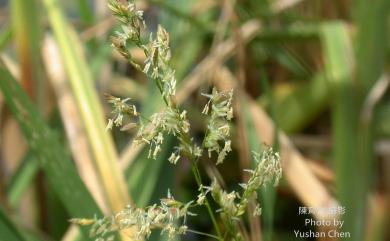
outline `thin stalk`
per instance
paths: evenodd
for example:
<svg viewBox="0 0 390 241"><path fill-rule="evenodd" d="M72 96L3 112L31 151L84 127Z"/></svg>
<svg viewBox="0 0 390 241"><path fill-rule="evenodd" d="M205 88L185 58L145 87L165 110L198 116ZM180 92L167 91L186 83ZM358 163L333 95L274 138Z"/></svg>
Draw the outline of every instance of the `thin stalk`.
<svg viewBox="0 0 390 241"><path fill-rule="evenodd" d="M206 207L213 224L215 230L220 240L223 240L221 231L220 230L214 214L211 208L209 201L202 188L202 181L199 169L197 165L197 160L199 159L189 153L186 153L192 167L192 171L201 194L205 196L205 205ZM187 135L181 135L179 139L185 144L188 145L191 141L190 137ZM203 143L202 146L203 148Z"/></svg>
<svg viewBox="0 0 390 241"><path fill-rule="evenodd" d="M169 103L165 95L163 95L164 90L163 89L161 82L161 79L155 79L156 84L161 94L166 105L169 106L168 102Z"/></svg>
<svg viewBox="0 0 390 241"><path fill-rule="evenodd" d="M196 234L205 236L209 237L219 240L221 239L217 236L213 235L198 231L190 229L187 229L187 233L188 232Z"/></svg>
<svg viewBox="0 0 390 241"><path fill-rule="evenodd" d="M205 205L206 207L213 224L215 230L217 234L219 240L223 240L221 231L220 230L214 214L209 203L207 196L206 195L205 201ZM202 188L201 189L202 183L202 182L200 174L199 169L194 161L190 159L192 166L192 171L194 175L196 181L202 195L204 195L204 192Z"/></svg>

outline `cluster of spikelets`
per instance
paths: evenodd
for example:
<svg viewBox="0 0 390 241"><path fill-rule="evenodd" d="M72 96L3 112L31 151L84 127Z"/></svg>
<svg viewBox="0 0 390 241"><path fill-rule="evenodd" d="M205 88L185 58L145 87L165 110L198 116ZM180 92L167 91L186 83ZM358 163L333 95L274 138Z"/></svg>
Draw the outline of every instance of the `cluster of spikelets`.
<svg viewBox="0 0 390 241"><path fill-rule="evenodd" d="M203 114L210 114L210 120L208 126L207 134L201 147L195 144L189 134L190 125L187 119L186 111L180 111L175 104L176 80L175 75L175 71L171 68L169 63L171 56L169 45L169 36L167 32L163 27L159 26L155 38L150 33L148 41L144 43L141 37L142 30L146 27L143 17L143 12L137 9L135 3L131 1L126 4L116 0L111 0L109 4L110 9L121 23L122 30L116 32L112 39L113 47L120 53L134 66L143 72L156 83L167 106L163 111L154 114L148 118L140 116L137 112L135 105L128 104L129 99L122 99L110 96L109 101L113 106L113 111L114 117L108 120L107 130L115 126L122 126L124 116L135 117L140 117L140 121L127 123L122 129L126 129L138 127L139 131L135 139L135 143L144 143L149 145L149 157L155 159L161 150L161 146L163 142L165 134L171 134L179 138L180 144L171 155L169 159L170 162L176 164L183 155L188 157L194 160L202 155L203 148L207 149L210 155L214 150L218 155L217 164L222 163L225 158L227 153L231 151L230 130L228 122L233 116L232 101L233 95L233 91L225 92L218 92L215 88L211 94L203 94L210 99L203 110ZM146 59L143 67L133 61L128 45L135 45L144 50Z"/></svg>
<svg viewBox="0 0 390 241"><path fill-rule="evenodd" d="M190 125L188 120L186 111L181 111L177 108L167 107L162 111L154 114L148 118L142 117L142 115L136 111L136 106L126 103L130 100L129 98L123 99L116 97L108 96L108 102L112 104L112 109L113 118L109 119L106 129L112 129L113 126L122 127L121 130L126 130L130 128L138 128L139 130L134 141L139 144L142 143L149 145L149 153L148 157L155 159L161 150L161 146L166 134L171 134L177 137L182 145L177 147L168 160L175 165L183 154L190 157L201 157L204 148L207 149L210 157L212 152L216 152L218 156L216 164L222 163L226 156L231 150L230 129L229 122L233 116L232 100L234 91L220 92L214 89L212 94L202 94L210 99L204 108L202 113L210 116L205 138L201 147L195 145L189 135ZM123 121L125 117L132 119L135 117L140 117L140 121L136 122L130 122L124 125Z"/></svg>
<svg viewBox="0 0 390 241"><path fill-rule="evenodd" d="M144 43L141 38L142 30L147 27L143 18L143 12L137 9L135 3L131 2L125 3L115 0L110 0L109 5L112 12L121 23L121 31L117 31L115 36L112 37L112 44L122 56L126 58L135 68L145 73L155 81L162 94L163 98L167 105L174 107L174 102L173 98L176 90L176 84L175 71L170 67L169 62L171 58L169 43L169 36L167 32L163 27L159 26L156 35L150 34L148 42ZM135 45L144 51L146 58L144 66L142 67L133 60L128 47L130 44Z"/></svg>
<svg viewBox="0 0 390 241"><path fill-rule="evenodd" d="M219 212L228 220L238 220L244 214L249 203L253 197L257 198L256 191L268 183L272 183L276 186L282 176L282 172L279 154L271 148L266 148L261 154L257 153L253 154L257 164L256 168L253 170L249 169L243 170L251 174L250 175L248 182L239 184L243 190L242 194L236 191L233 191L229 193L222 189L215 179L209 187L201 187L207 191L200 194L197 201L198 204L202 204L205 199L205 196L210 192L214 200L220 207ZM259 205L257 205L253 213L254 216L258 216L262 213Z"/></svg>
<svg viewBox="0 0 390 241"><path fill-rule="evenodd" d="M218 93L217 89L213 89L212 95L202 94L210 99L201 113L206 114L211 113L209 123L207 127L207 134L204 143L205 148L207 148L210 156L211 156L211 152L216 151L218 154L216 165L222 163L226 156L231 150L230 131L229 122L233 117L232 98L233 100L233 91ZM223 147L221 147L221 142L223 142Z"/></svg>
<svg viewBox="0 0 390 241"><path fill-rule="evenodd" d="M156 113L151 116L149 121L146 125L141 125L138 133L135 139L135 143L144 143L150 145L149 154L149 158L153 157L155 159L161 150L161 146L163 142L164 136L166 134L171 134L175 136L180 136L184 133L189 133L189 123L186 117L186 111L179 113L177 109L168 107L162 112ZM174 163L178 162L176 160Z"/></svg>
<svg viewBox="0 0 390 241"><path fill-rule="evenodd" d="M139 114L136 109L136 106L127 104L127 102L131 99L129 98L123 99L106 94L108 95L106 95L108 103L112 104L112 113L114 116L108 120L108 124L107 125L106 130L111 130L114 125L118 127L124 126L123 125L123 121L126 116L138 116ZM130 123L126 125L128 128Z"/></svg>
<svg viewBox="0 0 390 241"><path fill-rule="evenodd" d="M257 167L253 170L245 170L251 174L247 183L241 183L243 190L241 193L236 191L227 192L214 180L210 186L201 186L197 200L184 203L175 200L172 195L168 192L167 198L161 199L159 204L154 204L145 208L139 208L129 205L124 209L110 218L95 219L91 220L85 219L73 219L72 222L82 225L91 225L90 234L93 237L97 237L95 241L109 241L113 239L115 232L125 229L136 227L135 237L131 237L136 240L142 240L149 238L153 230L160 230L162 234L167 233L170 241L176 235L185 234L189 230L186 224L187 216L194 216L190 209L196 206L200 206L205 205L206 195L211 194L212 199L221 207L216 211L221 213L223 220L234 225L246 211L248 205L257 190L269 183L277 184L281 177L282 172L279 155L272 150L272 148L268 148L260 154L255 153L254 156L257 162ZM261 209L258 203L252 215L257 216L261 215Z"/></svg>
<svg viewBox="0 0 390 241"><path fill-rule="evenodd" d="M185 204L175 200L168 191L167 198L161 199L160 204L156 204L143 208L139 208L129 205L127 207L110 218L106 218L89 220L85 219L73 219L72 222L84 225L91 225L90 234L91 237L97 237L95 241L109 241L114 240L115 234L118 231L135 227L137 231L131 239L138 240L143 240L150 237L152 230L158 229L161 230L161 234L167 233L170 240L176 235L180 235L186 233L187 230L186 221L188 215L195 215L188 211L192 204L191 202Z"/></svg>
<svg viewBox="0 0 390 241"><path fill-rule="evenodd" d="M254 170L244 170L251 173L247 183L240 184L243 190L239 192L235 191L227 192L214 180L209 186L203 186L200 181L197 161L207 149L210 159L213 152L217 155L216 165L222 163L226 156L231 150L230 129L229 123L233 116L233 91L219 92L215 89L209 94L202 94L209 99L202 112L209 117L206 133L202 144L198 145L189 134L190 126L186 111L181 111L175 104L176 81L174 71L169 64L171 56L169 46L169 34L159 25L155 39L151 33L148 42L144 43L141 37L142 31L146 26L143 17L143 12L137 9L133 1L125 2L118 0L110 0L109 7L120 23L122 29L112 37L112 45L130 64L153 80L159 89L166 106L163 110L148 117L144 117L141 113L137 112L136 106L130 103L130 98L123 99L108 95L108 101L112 106L113 117L108 120L107 129L111 129L115 126L125 130L132 128L138 129L134 142L149 145L149 158L156 159L161 150L165 135L169 134L176 136L180 144L174 150L167 160L175 165L182 157L186 157L197 171L194 174L199 186L199 194L196 200L186 203L182 203L174 199L169 192L167 198L161 199L160 203L143 208L139 208L129 205L125 209L109 218L96 219L73 219L72 221L81 225L92 225L90 231L91 236L96 237L96 241L113 240L116 232L124 229L135 228L136 232L133 240L143 240L148 238L153 230L159 230L163 233L167 233L169 238L188 232L201 233L187 228L186 221L188 215L194 215L188 210L196 206L205 206L210 210L208 202L209 195L219 207L219 212L222 220L229 225L237 225L237 221L244 215L250 202L256 200L256 191L261 187L270 182L277 184L281 176L280 156L269 147L260 154L253 154L257 164ZM130 50L130 45L139 47L144 51L146 60L143 66L133 61ZM260 215L262 211L258 203L253 212L255 216ZM232 232L232 240L241 240L240 234Z"/></svg>

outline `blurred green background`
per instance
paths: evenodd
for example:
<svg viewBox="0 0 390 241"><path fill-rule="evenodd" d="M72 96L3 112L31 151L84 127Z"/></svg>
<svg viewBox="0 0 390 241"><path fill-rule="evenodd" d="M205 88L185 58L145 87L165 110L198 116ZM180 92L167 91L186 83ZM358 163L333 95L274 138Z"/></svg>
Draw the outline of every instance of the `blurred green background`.
<svg viewBox="0 0 390 241"><path fill-rule="evenodd" d="M178 81L178 102L188 113L195 141L201 141L207 121L200 111L207 100L199 94L211 92L212 85L222 89L234 87L236 96L233 142L233 151L223 165L217 167L227 188L234 189L245 178L240 170L252 166L251 151L260 151L264 144L274 147L281 152L284 175L281 185L276 189L269 187L259 192L263 209L262 221L252 219L249 225L251 240L316 240L295 237L294 230L323 230L324 227L306 227L303 220L311 216L298 215L299 207L329 208L345 207L343 231L350 232L351 237L339 240L370 241L389 241L390 139L390 95L389 86L390 40L389 0L310 0L139 0L136 4L144 10L149 31L154 31L160 23L170 32L173 65ZM176 143L171 137L157 160L147 159L147 153L142 146L131 145L134 132L105 131L106 120L110 114L110 108L104 100L104 93L132 98L145 116L159 110L163 102L154 84L126 63L110 46L110 36L118 26L109 12L106 0L9 0L0 3L0 241L61 240L65 241L90 240L87 229L80 229L67 221L73 217L93 218L111 214L132 202L141 207L155 202L166 194L168 187L178 200L196 199L197 189L188 163L184 160L175 167L166 161ZM204 210L194 210L199 215L189 220L189 225L195 230L210 231L211 223ZM217 173L209 159L201 160L207 182ZM184 235L181 240L205 240L203 236ZM135 60L143 64L143 54L134 49ZM167 240L157 234L152 240ZM325 217L313 215L318 221ZM336 240L328 237L320 240Z"/></svg>

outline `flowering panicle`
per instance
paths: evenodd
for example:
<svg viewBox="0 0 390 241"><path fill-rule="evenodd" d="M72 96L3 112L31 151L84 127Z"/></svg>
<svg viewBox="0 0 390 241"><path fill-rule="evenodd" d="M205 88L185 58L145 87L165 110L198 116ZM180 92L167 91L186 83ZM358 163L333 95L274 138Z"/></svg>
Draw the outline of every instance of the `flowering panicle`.
<svg viewBox="0 0 390 241"><path fill-rule="evenodd" d="M149 153L149 157L153 157L155 160L157 156L161 149L161 145L164 139L164 134L172 134L175 136L180 136L185 133L189 133L189 123L186 116L186 111L180 112L176 109L168 107L162 112L157 113L153 114L150 118L150 122L144 125L142 125L135 139L135 143L145 143L150 145ZM170 162L176 163L179 157L176 156L169 158L174 160Z"/></svg>
<svg viewBox="0 0 390 241"><path fill-rule="evenodd" d="M208 150L210 156L211 156L211 152L215 151L218 155L217 164L222 163L226 156L231 150L230 131L229 122L233 117L233 110L232 106L233 90L226 92L219 92L214 88L211 95L202 94L210 99L204 108L202 112L204 114L208 114L210 111L210 118L207 129L207 134L204 141L204 145Z"/></svg>
<svg viewBox="0 0 390 241"><path fill-rule="evenodd" d="M114 36L111 37L112 45L129 63L133 65L136 69L141 70L139 64L135 63L132 57L128 47L128 43L135 43L138 47L142 46L141 35L142 29L146 28L145 22L143 18L143 11L137 9L135 3L132 1L125 3L119 0L110 0L108 4L109 7L114 16L122 23L120 31L116 31Z"/></svg>
<svg viewBox="0 0 390 241"><path fill-rule="evenodd" d="M92 237L98 237L94 240L96 241L113 241L115 237L114 232L118 232L118 227L116 224L114 217L108 218L105 217L100 219L99 220L96 216L94 219L74 218L70 220L70 222L83 226L88 226L92 225L89 231L89 236Z"/></svg>
<svg viewBox="0 0 390 241"><path fill-rule="evenodd" d="M127 103L131 98L122 99L111 95L107 95L108 102L112 104L114 117L109 119L106 129L112 129L113 126L120 127L122 126L121 131L139 126L139 129L134 141L136 143L144 143L149 145L149 153L148 157L151 158L156 159L161 150L161 146L163 143L165 134L171 134L178 137L182 142L181 146L176 148L168 160L175 165L180 158L182 152L196 156L200 156L201 152L200 148L183 140L184 136L189 132L190 125L187 119L186 111L181 112L176 108L167 107L164 111L153 114L150 118L146 118L146 123L139 123L131 122L123 125L125 116L132 117L137 117L141 116L137 111L135 105L131 105Z"/></svg>
<svg viewBox="0 0 390 241"><path fill-rule="evenodd" d="M229 122L233 117L233 110L232 106L233 90L225 92L219 92L215 89L209 94L203 94L209 99L202 113L210 116L205 138L200 148L189 135L190 127L186 111L181 111L176 105L174 100L176 89L175 71L169 65L171 57L169 45L169 36L165 29L159 26L156 35L150 34L148 43L143 43L141 38L142 30L146 28L142 11L138 10L132 0L125 1L119 0L109 0L109 8L121 23L121 28L112 39L112 44L135 68L154 80L161 93L166 106L164 110L154 114L147 118L138 113L135 105L128 104L130 98L123 99L108 95L108 101L113 107L112 113L113 117L108 120L107 130L115 126L122 126L122 130L138 126L138 132L135 137L134 143L144 143L149 145L149 158L156 159L161 150L165 134L175 135L181 144L174 149L168 160L169 162L175 164L184 156L190 160L200 193L195 201L184 203L177 201L168 193L167 198L161 199L159 204L155 204L144 208L139 208L129 205L123 210L109 218L96 219L73 219L72 221L81 225L91 225L91 236L97 237L95 241L114 241L114 233L121 230L131 228L136 230L132 239L141 240L149 238L152 231L157 229L164 233L171 239L176 235L192 232L223 240L223 237L207 199L209 193L220 207L219 212L232 240L243 240L241 235L237 228L237 222L245 212L249 202L260 187L269 182L277 183L281 177L281 168L279 155L270 148L259 154L253 154L258 165L252 170L245 170L251 174L247 183L239 184L243 188L242 192L233 191L228 193L214 180L209 187L202 185L201 177L197 164L198 157L202 156L203 150L207 149L210 157L213 151L218 155L216 164L222 163L226 156L231 151L230 130ZM192 214L189 209L198 205L206 205L218 237L188 229L186 222L187 216ZM144 51L146 59L143 66L134 62L129 49L130 45L136 46ZM138 117L139 121L123 125L125 117L130 118ZM257 203L253 216L261 215L261 206Z"/></svg>
<svg viewBox="0 0 390 241"><path fill-rule="evenodd" d="M169 43L169 35L163 27L159 26L156 34L150 34L148 42L144 43L141 37L142 31L146 26L143 17L143 12L137 9L133 1L124 2L119 0L110 0L109 6L114 15L121 23L122 31L117 31L115 36L112 39L112 44L132 65L155 81L167 106L167 108L162 112L152 115L148 123L140 125L139 131L135 139L136 143L146 143L150 145L149 152L149 157L156 159L161 149L161 145L164 139L164 134L172 134L178 137L182 144L170 157L169 161L175 164L180 158L182 152L196 156L199 156L201 152L200 148L188 142L189 123L186 117L186 112L178 110L175 105L174 98L176 90L176 84L175 71L170 67L169 62L171 58ZM143 67L133 61L129 49L129 44L133 44L143 50L146 59ZM109 121L109 128L114 124L117 126L121 124L120 113L117 123L112 120Z"/></svg>
<svg viewBox="0 0 390 241"><path fill-rule="evenodd" d="M133 1L127 3L117 0L111 0L109 3L109 7L118 20L122 23L121 27L121 31L117 31L115 36L112 37L112 44L122 56L126 58L136 69L142 71L156 82L163 97L165 102L170 106L174 106L174 98L176 90L176 84L175 71L170 67L169 62L171 58L169 43L169 35L165 29L159 25L155 38L151 32L148 43L143 43L141 37L142 30L146 27L142 11L137 10L136 6ZM134 44L143 50L146 56L145 65L142 67L133 61L131 54L128 47L130 43Z"/></svg>
<svg viewBox="0 0 390 241"><path fill-rule="evenodd" d="M254 193L261 187L267 183L272 182L276 186L282 176L282 170L280 161L280 157L278 152L274 152L272 148L267 148L260 154L254 152L254 157L257 163L256 169L252 170L244 170L251 174L251 175L247 183L240 185L244 190L241 201L239 205L239 213L244 213L246 207Z"/></svg>
<svg viewBox="0 0 390 241"><path fill-rule="evenodd" d="M123 125L123 120L125 116L131 117L135 117L139 115L139 114L136 109L136 106L134 105L127 104L127 102L131 99L129 98L123 99L107 94L106 97L109 103L112 104L113 108L112 112L114 115L114 117L109 119L106 128L107 130L112 128L114 125L118 127ZM135 123L131 123L130 125L136 125Z"/></svg>
<svg viewBox="0 0 390 241"><path fill-rule="evenodd" d="M160 200L160 204L156 204L143 208L139 208L129 205L126 208L109 218L95 219L91 220L81 219L72 219L71 221L80 225L91 225L90 234L93 237L97 237L95 241L108 241L113 240L113 232L136 227L136 232L133 238L137 240L142 240L150 237L152 230L159 229L163 235L163 233L167 233L170 241L175 235L185 234L188 228L186 225L186 217L195 215L188 210L193 206L192 202L186 203L182 203L174 199L168 192L168 197Z"/></svg>
<svg viewBox="0 0 390 241"><path fill-rule="evenodd" d="M157 32L157 36L154 40L151 33L149 43L143 46L146 56L145 65L143 71L146 74L152 77L155 81L160 89L163 97L167 102L169 106L173 106L173 98L176 92L176 84L175 71L170 67L169 62L171 58L169 43L169 36L167 32L163 27L159 25Z"/></svg>
<svg viewBox="0 0 390 241"><path fill-rule="evenodd" d="M236 199L240 197L238 193L235 191L233 191L229 193L222 189L215 179L211 185L210 190L211 188L211 194L214 200L219 204L221 208L218 211L225 215L227 219L232 219L238 220L237 214L238 208L236 203Z"/></svg>
<svg viewBox="0 0 390 241"><path fill-rule="evenodd" d="M128 25L131 27L133 32L138 33L138 37L140 34L141 28L145 28L145 23L143 17L143 11L137 9L135 4L134 1L125 1L128 2L117 0L110 0L108 4L108 6L114 16L122 23Z"/></svg>
<svg viewBox="0 0 390 241"><path fill-rule="evenodd" d="M247 183L239 184L244 190L241 196L236 190L229 193L222 189L215 179L209 187L201 187L207 191L199 194L197 202L201 203L205 195L210 192L213 198L216 202L221 207L220 211L227 220L236 220L245 213L248 204L258 189L267 183L272 182L276 185L281 178L282 172L279 154L274 152L272 148L268 148L260 154L254 153L254 157L257 163L255 170L245 170L251 174L251 175ZM258 203L253 214L254 216L260 215L261 209Z"/></svg>

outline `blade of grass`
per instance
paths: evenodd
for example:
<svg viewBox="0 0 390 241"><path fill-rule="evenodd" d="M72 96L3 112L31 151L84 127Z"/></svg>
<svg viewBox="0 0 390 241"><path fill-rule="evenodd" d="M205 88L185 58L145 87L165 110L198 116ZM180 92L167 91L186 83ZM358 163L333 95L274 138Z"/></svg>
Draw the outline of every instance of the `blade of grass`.
<svg viewBox="0 0 390 241"><path fill-rule="evenodd" d="M278 42L278 41L282 43L288 41L314 40L318 38L319 34L318 30L319 26L315 24L311 25L306 23L304 24L294 24L284 27L281 29L264 29L261 35L260 35L254 39L264 42Z"/></svg>
<svg viewBox="0 0 390 241"><path fill-rule="evenodd" d="M324 73L319 73L307 84L300 85L292 90L293 91L280 100L275 100L275 116L281 129L288 133L296 132L302 129L320 113L323 111L330 97L330 88Z"/></svg>
<svg viewBox="0 0 390 241"><path fill-rule="evenodd" d="M9 42L13 36L13 32L11 27L8 25L1 29L0 38L0 50L4 50L3 49Z"/></svg>
<svg viewBox="0 0 390 241"><path fill-rule="evenodd" d="M69 225L69 219L72 218L68 214L60 198L51 185L44 183L43 187L45 191L44 207L45 211L42 213L46 214L39 217L44 220L44 230L49 236L55 240L59 240L66 231Z"/></svg>
<svg viewBox="0 0 390 241"><path fill-rule="evenodd" d="M7 216L2 210L0 207L0 240L3 241L26 241L26 240L22 235L19 230L18 230Z"/></svg>
<svg viewBox="0 0 390 241"><path fill-rule="evenodd" d="M18 65L10 55L2 53L1 55L0 53L0 58L11 74L15 78L18 80L20 79L21 73L20 73L21 71Z"/></svg>
<svg viewBox="0 0 390 241"><path fill-rule="evenodd" d="M41 28L39 15L38 1L34 0L30 1L16 0L10 2L11 8L14 38L16 43L17 49L18 60L20 64L21 72L21 82L27 92L31 96L39 103L40 108L44 106L45 87L42 76L42 68L39 51L40 50Z"/></svg>
<svg viewBox="0 0 390 241"><path fill-rule="evenodd" d="M359 0L355 6L355 22L357 27L356 50L355 54L356 62L356 103L358 111L356 118L357 126L357 145L355 149L357 153L357 160L354 166L355 168L356 180L355 184L357 193L352 196L347 196L351 203L352 199L359 200L353 207L357 209L349 211L348 217L352 220L348 225L347 220L345 229L350 228L359 237L355 240L363 240L365 223L365 214L367 203L367 195L374 178L376 178L375 172L377 163L374 157L374 142L375 138L373 129L377 121L374 117L376 110L375 106L371 107L373 109L368 112L372 114L368 116L363 115L368 111L365 110L367 100L370 101L369 97L371 90L382 74L385 68L386 54L384 50L388 47L388 18L390 11L390 2L385 0L374 1L375 3L365 0Z"/></svg>
<svg viewBox="0 0 390 241"><path fill-rule="evenodd" d="M40 23L40 9L37 0L26 1L20 0L10 1L11 18L12 24L12 31L14 35L14 40L16 48L17 59L20 69L20 77L19 79L22 85L32 99L36 102L40 112L43 113L47 104L45 101L46 95L46 85L43 76L41 61L39 53L41 45L40 40L41 40L42 26Z"/></svg>
<svg viewBox="0 0 390 241"><path fill-rule="evenodd" d="M88 26L92 25L94 22L94 17L92 9L91 2L87 0L77 0L77 4L81 19L83 25Z"/></svg>
<svg viewBox="0 0 390 241"><path fill-rule="evenodd" d="M334 95L332 115L334 146L334 165L336 172L336 177L337 193L342 205L346 207L346 213L343 217L345 221L344 230L353 233L354 240L358 240L362 237L361 232L362 227L359 223L363 221L363 207L365 202L362 189L365 189L366 176L362 176L363 172L358 152L358 123L357 119L359 115L355 85L352 74L354 68L352 46L347 28L343 23L337 22L325 24L322 29L323 33L323 42L327 76L331 82L332 91Z"/></svg>
<svg viewBox="0 0 390 241"><path fill-rule="evenodd" d="M390 109L388 104L386 103L381 103L381 104L378 109L378 115L377 113L378 122L375 130L378 136L379 135L380 136L389 138L390 136Z"/></svg>
<svg viewBox="0 0 390 241"><path fill-rule="evenodd" d="M83 121L84 126L87 132L89 142L91 145L104 191L110 207L112 211L120 211L130 200L125 183L123 174L121 171L117 162L118 159L113 142L109 135L105 131L105 125L103 111L94 87L92 77L85 59L81 52L81 46L74 31L64 17L59 7L59 2L55 0L45 0L43 1L48 13L50 22L59 45L61 53L70 81Z"/></svg>
<svg viewBox="0 0 390 241"><path fill-rule="evenodd" d="M168 182L175 176L173 175L167 179L161 180L159 178L164 165L170 165L167 161L171 152L170 152L173 148L173 137L165 137L168 139L164 141L161 153L156 160L148 159L148 150L144 150L137 158L130 167L127 172L127 179L129 187L130 193L135 197L134 201L137 205L142 206L148 205L152 198L155 191L156 191L156 187L159 183Z"/></svg>
<svg viewBox="0 0 390 241"><path fill-rule="evenodd" d="M29 100L25 93L18 84L0 62L0 88L4 96L6 103L21 127L32 151L39 160L41 166L46 174L49 183L55 191L71 216L76 217L92 217L95 215L101 215L100 211L96 204L79 177L67 153L56 137L39 116L35 108ZM87 228L82 228L83 234L85 234L85 238L90 241Z"/></svg>
<svg viewBox="0 0 390 241"><path fill-rule="evenodd" d="M9 205L14 208L17 206L22 195L28 186L30 185L39 169L39 162L29 154L27 154L27 158L21 163L16 172L12 177L7 187L7 197Z"/></svg>
<svg viewBox="0 0 390 241"><path fill-rule="evenodd" d="M90 150L86 134L82 124L79 111L77 108L76 100L72 94L69 84L66 80L65 70L62 63L58 47L52 36L46 36L44 42L43 54L48 77L57 96L57 100L62 120L67 136L70 148L79 173L81 177L96 201L102 211L106 214L108 214L108 208L104 198L103 190L99 184L98 174L94 165L92 154Z"/></svg>
<svg viewBox="0 0 390 241"><path fill-rule="evenodd" d="M364 236L364 227L366 223L366 215L367 195L372 184L375 167L374 158L374 142L373 127L375 122L372 116L376 110L369 111L371 115L366 116L365 103L373 86L383 72L385 59L385 50L387 43L387 19L389 12L389 2L381 0L374 3L362 0L357 2L355 6L355 20L357 27L356 50L356 71L353 76L350 60L353 56L347 30L344 25L335 23L324 27L325 46L327 51L327 69L333 80L332 83L335 96L335 105L333 116L335 143L335 158L337 190L341 201L347 210L344 216L345 222L344 229L354 234L354 240L362 240Z"/></svg>
<svg viewBox="0 0 390 241"><path fill-rule="evenodd" d="M169 156L169 150L172 149L172 137L165 137L168 139L163 146L161 154L156 160L148 159L148 149L144 147L142 152L137 157L128 168L126 173L128 185L132 195L137 198L134 200L138 205L143 206L147 205L152 196L158 181L162 167ZM158 93L158 89L152 81L149 81L148 92L149 99L142 107L142 115L149 116L162 108L161 96Z"/></svg>
<svg viewBox="0 0 390 241"><path fill-rule="evenodd" d="M149 2L160 6L171 13L172 14L176 16L184 19L190 23L203 32L213 32L214 30L213 26L208 23L201 22L198 18L195 18L184 12L180 9L178 8L168 1L156 0L149 0Z"/></svg>
<svg viewBox="0 0 390 241"><path fill-rule="evenodd" d="M309 76L311 76L312 72L311 68L306 63L290 50L288 48L285 44L276 43L272 42L273 43L265 43L263 48L267 55L272 56L279 63L287 69L296 75L302 78L306 78Z"/></svg>

